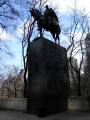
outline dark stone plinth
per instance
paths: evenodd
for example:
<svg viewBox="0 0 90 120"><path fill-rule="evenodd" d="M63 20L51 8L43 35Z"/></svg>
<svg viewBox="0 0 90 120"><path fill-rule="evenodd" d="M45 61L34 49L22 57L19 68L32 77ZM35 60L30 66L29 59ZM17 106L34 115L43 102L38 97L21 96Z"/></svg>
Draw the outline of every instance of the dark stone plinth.
<svg viewBox="0 0 90 120"><path fill-rule="evenodd" d="M58 113L67 110L67 98L69 94L69 86L68 73L67 58L66 49L52 42L45 38L38 38L40 39L36 39L32 42L30 44L29 69L28 90L27 109L28 113L30 113L40 115L46 115Z"/></svg>

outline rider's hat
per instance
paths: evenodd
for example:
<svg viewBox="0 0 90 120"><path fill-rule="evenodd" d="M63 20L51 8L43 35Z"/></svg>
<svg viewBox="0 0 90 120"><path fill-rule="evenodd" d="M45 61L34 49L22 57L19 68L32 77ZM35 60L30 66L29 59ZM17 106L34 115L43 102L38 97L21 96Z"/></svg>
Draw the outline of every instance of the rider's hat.
<svg viewBox="0 0 90 120"><path fill-rule="evenodd" d="M48 9L48 5L46 5L46 9Z"/></svg>

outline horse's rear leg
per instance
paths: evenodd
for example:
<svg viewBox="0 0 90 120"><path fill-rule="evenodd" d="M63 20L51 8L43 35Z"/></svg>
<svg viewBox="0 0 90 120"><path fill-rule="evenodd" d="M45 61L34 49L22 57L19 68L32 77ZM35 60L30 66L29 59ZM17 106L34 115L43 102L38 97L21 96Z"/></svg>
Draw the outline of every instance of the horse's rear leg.
<svg viewBox="0 0 90 120"><path fill-rule="evenodd" d="M42 28L37 29L40 31L40 37L43 37Z"/></svg>
<svg viewBox="0 0 90 120"><path fill-rule="evenodd" d="M60 45L60 41L59 34L56 34L56 39L58 39L58 45Z"/></svg>

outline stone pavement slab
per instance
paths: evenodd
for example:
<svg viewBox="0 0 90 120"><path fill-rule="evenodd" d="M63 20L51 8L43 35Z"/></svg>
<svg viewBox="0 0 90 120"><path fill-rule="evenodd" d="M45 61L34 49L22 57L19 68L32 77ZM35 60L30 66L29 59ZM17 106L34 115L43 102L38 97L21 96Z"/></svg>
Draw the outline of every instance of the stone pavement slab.
<svg viewBox="0 0 90 120"><path fill-rule="evenodd" d="M90 120L90 113L88 112L89 113L85 112L66 112L60 113L53 115L48 116L41 118L40 118L37 116L29 114L26 114L21 112L17 112L13 111L15 112L11 111L0 111L0 120Z"/></svg>
<svg viewBox="0 0 90 120"><path fill-rule="evenodd" d="M55 115L53 115L46 117L46 119L44 120L90 120L90 113L80 112L62 112L64 113L59 113Z"/></svg>

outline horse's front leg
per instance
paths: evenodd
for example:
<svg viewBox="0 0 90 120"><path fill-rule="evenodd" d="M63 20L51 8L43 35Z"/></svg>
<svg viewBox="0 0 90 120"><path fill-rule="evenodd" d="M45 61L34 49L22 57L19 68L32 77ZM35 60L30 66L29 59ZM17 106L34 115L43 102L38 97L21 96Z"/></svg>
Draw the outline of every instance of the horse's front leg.
<svg viewBox="0 0 90 120"><path fill-rule="evenodd" d="M52 35L55 41L56 44L56 40L55 33L51 32Z"/></svg>
<svg viewBox="0 0 90 120"><path fill-rule="evenodd" d="M41 28L38 24L38 29L40 32L40 37L43 37L42 30L42 26Z"/></svg>

